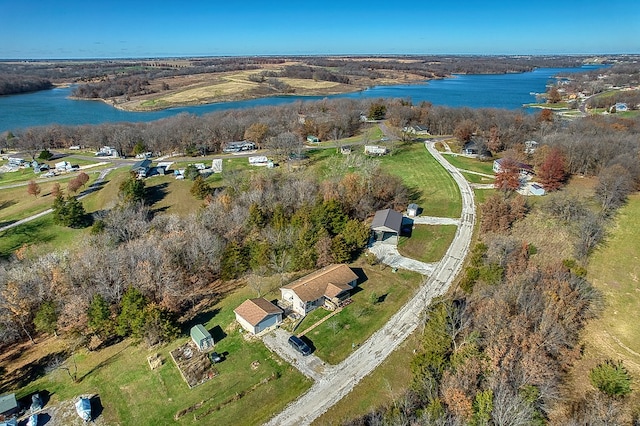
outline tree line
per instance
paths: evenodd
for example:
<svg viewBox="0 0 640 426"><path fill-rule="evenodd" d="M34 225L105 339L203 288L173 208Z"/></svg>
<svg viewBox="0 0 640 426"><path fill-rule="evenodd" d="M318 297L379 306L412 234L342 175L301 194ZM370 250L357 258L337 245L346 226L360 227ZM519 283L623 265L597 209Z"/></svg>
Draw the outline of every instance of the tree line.
<svg viewBox="0 0 640 426"><path fill-rule="evenodd" d="M32 76L25 76L4 74L0 74L0 96L7 95L31 92L53 88L53 85L50 80Z"/></svg>

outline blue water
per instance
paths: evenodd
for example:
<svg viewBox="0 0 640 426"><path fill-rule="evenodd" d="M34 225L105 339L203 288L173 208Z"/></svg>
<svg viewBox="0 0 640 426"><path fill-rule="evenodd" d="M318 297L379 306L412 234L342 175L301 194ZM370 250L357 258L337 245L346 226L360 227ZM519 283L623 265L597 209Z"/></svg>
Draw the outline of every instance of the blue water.
<svg viewBox="0 0 640 426"><path fill-rule="evenodd" d="M151 112L129 112L119 110L99 101L72 100L68 98L72 88L60 88L20 95L0 96L0 132L8 130L17 130L33 126L56 124L68 125L95 124L110 122L146 122L168 117L185 112L199 115L221 110L262 106L274 106L303 100L316 100L326 98L394 98L411 99L413 103L428 101L435 105L457 107L521 109L523 104L535 102L535 96L530 93L544 93L546 84L559 72L576 72L594 68L594 66L587 66L580 68L541 68L528 73L493 75L458 75L452 78L431 81L421 84L386 86L377 86L360 92L329 96L280 96L250 100L183 107Z"/></svg>

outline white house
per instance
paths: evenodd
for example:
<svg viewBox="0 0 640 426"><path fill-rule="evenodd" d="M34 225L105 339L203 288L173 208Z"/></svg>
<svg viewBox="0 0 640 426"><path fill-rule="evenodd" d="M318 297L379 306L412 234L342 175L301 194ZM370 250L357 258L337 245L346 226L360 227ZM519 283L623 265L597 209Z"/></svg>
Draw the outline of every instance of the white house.
<svg viewBox="0 0 640 426"><path fill-rule="evenodd" d="M247 158L250 165L255 166L267 166L267 165L269 161L267 157L265 156L252 156Z"/></svg>
<svg viewBox="0 0 640 426"><path fill-rule="evenodd" d="M332 264L299 279L285 286L280 288L282 300L286 303L290 305L292 310L297 313L304 316L310 312L328 302L336 306L340 301L349 296L350 292L357 284L358 277L347 264Z"/></svg>
<svg viewBox="0 0 640 426"><path fill-rule="evenodd" d="M384 155L388 153L388 149L385 147L381 146L369 145L365 145L364 148L364 153L370 155Z"/></svg>
<svg viewBox="0 0 640 426"><path fill-rule="evenodd" d="M264 331L275 327L282 322L283 310L277 306L263 298L256 298L254 299L249 299L244 302L234 310L235 315L238 322L244 329L253 334L258 334Z"/></svg>

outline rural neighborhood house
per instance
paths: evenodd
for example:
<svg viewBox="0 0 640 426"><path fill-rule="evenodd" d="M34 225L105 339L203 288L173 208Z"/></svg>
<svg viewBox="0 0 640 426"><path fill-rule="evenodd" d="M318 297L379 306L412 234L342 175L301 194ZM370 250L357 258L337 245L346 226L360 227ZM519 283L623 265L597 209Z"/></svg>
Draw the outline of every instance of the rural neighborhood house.
<svg viewBox="0 0 640 426"><path fill-rule="evenodd" d="M371 224L371 228L373 235L375 241L390 244L397 244L399 235L400 235L401 231L403 216L401 213L391 209L386 209L377 211Z"/></svg>
<svg viewBox="0 0 640 426"><path fill-rule="evenodd" d="M288 285L281 287L282 300L289 305L294 312L303 316L326 303L334 306L338 305L342 299L346 298L357 284L358 276L352 271L350 267L344 264L332 264L301 278Z"/></svg>

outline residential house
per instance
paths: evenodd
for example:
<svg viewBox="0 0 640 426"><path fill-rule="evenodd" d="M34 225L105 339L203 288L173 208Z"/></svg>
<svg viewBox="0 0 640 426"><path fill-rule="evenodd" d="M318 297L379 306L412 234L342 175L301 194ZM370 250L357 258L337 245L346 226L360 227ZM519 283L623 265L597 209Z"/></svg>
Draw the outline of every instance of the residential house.
<svg viewBox="0 0 640 426"><path fill-rule="evenodd" d="M308 143L319 143L320 141L321 140L317 137L313 135L308 135L306 139Z"/></svg>
<svg viewBox="0 0 640 426"><path fill-rule="evenodd" d="M539 145L537 141L531 140L529 140L524 142L525 148L524 152L527 154L532 154L535 152Z"/></svg>
<svg viewBox="0 0 640 426"><path fill-rule="evenodd" d="M191 328L190 332L190 336L192 340L201 351L206 351L214 346L214 341L211 335L202 324L197 324Z"/></svg>
<svg viewBox="0 0 640 426"><path fill-rule="evenodd" d="M402 128L405 133L416 135L429 135L429 130L427 126L421 125L411 125L413 126L409 126Z"/></svg>
<svg viewBox="0 0 640 426"><path fill-rule="evenodd" d="M374 240L390 244L397 244L399 235L400 235L401 231L403 215L395 210L389 209L381 210L376 212L371 225L371 229L373 233Z"/></svg>
<svg viewBox="0 0 640 426"><path fill-rule="evenodd" d="M518 162L515 162L519 170L520 174L524 177L533 175L534 173L533 167L530 165ZM493 165L493 169L494 173L499 173L504 170L502 165L506 160L506 158L502 158L500 159L494 160Z"/></svg>
<svg viewBox="0 0 640 426"><path fill-rule="evenodd" d="M147 159L137 162L132 166L131 171L136 174L138 178L143 178L147 176L149 172L151 164L151 160Z"/></svg>
<svg viewBox="0 0 640 426"><path fill-rule="evenodd" d="M118 151L114 148L108 146L104 146L94 155L99 156L119 157L119 155Z"/></svg>
<svg viewBox="0 0 640 426"><path fill-rule="evenodd" d="M368 155L378 155L378 156L387 154L389 150L385 147L381 146L369 145L365 145L364 148L364 153Z"/></svg>
<svg viewBox="0 0 640 426"><path fill-rule="evenodd" d="M18 404L14 394L8 394L0 396L0 419L10 419L13 415L17 413L18 409Z"/></svg>
<svg viewBox="0 0 640 426"><path fill-rule="evenodd" d="M285 286L280 288L282 300L286 303L290 305L292 310L297 313L304 316L315 309L326 304L331 306L335 306L350 295L350 291L357 285L358 276L354 273L348 265L342 264L332 264L299 279Z"/></svg>
<svg viewBox="0 0 640 426"><path fill-rule="evenodd" d="M283 318L283 310L277 306L263 298L248 299L234 310L235 315L238 322L244 329L253 334L257 334L274 327L281 323Z"/></svg>
<svg viewBox="0 0 640 426"><path fill-rule="evenodd" d="M233 152L250 151L256 149L256 144L252 142L244 140L246 141L241 141L231 142L227 143L223 151L229 153Z"/></svg>

